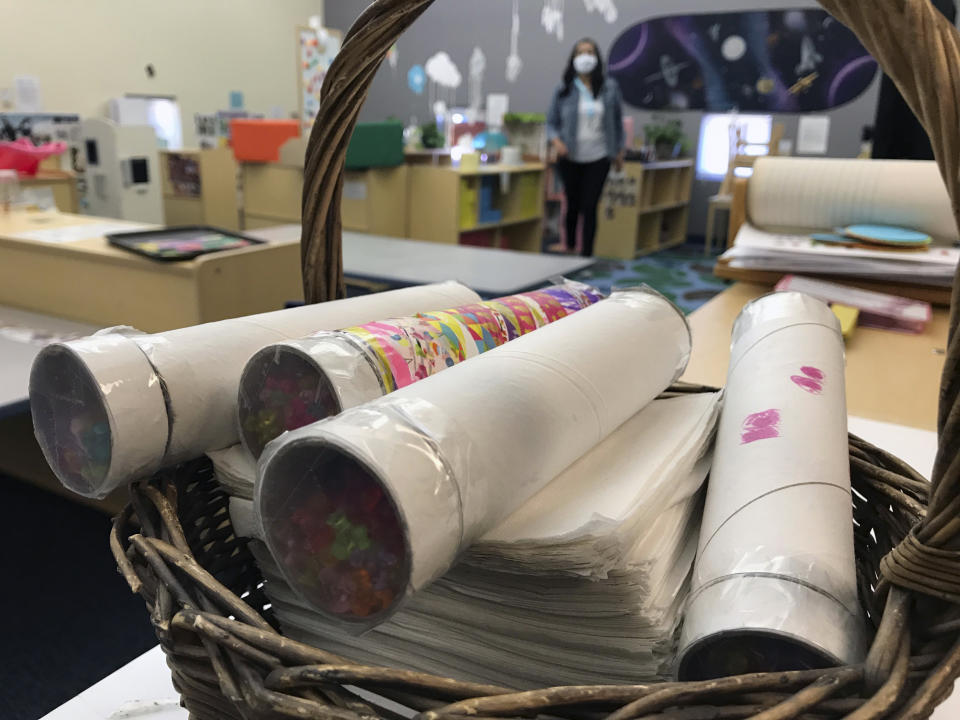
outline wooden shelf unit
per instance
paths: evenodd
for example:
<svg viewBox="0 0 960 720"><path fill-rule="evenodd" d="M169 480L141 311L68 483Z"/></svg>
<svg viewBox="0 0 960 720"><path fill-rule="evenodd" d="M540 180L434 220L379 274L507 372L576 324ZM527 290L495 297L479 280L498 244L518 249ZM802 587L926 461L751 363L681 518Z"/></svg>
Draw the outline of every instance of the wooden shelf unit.
<svg viewBox="0 0 960 720"><path fill-rule="evenodd" d="M194 225L209 225L228 230L240 230L237 167L231 150L226 147L207 149L161 150L159 154L165 224L169 226Z"/></svg>
<svg viewBox="0 0 960 720"><path fill-rule="evenodd" d="M241 163L241 183L243 190L243 227L248 230L287 224L298 224L301 220L303 185L303 163L305 156L307 138L302 137L289 140L281 147L278 163ZM407 237L408 171L406 164L395 167L373 168L363 170L345 171L343 175L343 192L341 200L341 220L343 229L396 237Z"/></svg>
<svg viewBox="0 0 960 720"><path fill-rule="evenodd" d="M610 176L604 189L599 208L595 255L602 257L630 259L681 244L686 240L690 198L693 176L693 160L686 159L651 163L626 162L622 176Z"/></svg>
<svg viewBox="0 0 960 720"><path fill-rule="evenodd" d="M543 223L544 165L540 163L526 163L514 166L494 164L471 170L461 170L448 165L410 164L409 220L410 238L449 244L460 244L495 247L539 253L542 245ZM489 219L481 217L481 201L485 186L491 194L490 209L500 214ZM504 175L510 185L503 185Z"/></svg>
<svg viewBox="0 0 960 720"><path fill-rule="evenodd" d="M34 176L19 175L19 186L24 190L36 188L49 188L52 194L56 208L61 212L70 213L75 213L79 212L77 177L74 172L55 169L46 169L42 167Z"/></svg>

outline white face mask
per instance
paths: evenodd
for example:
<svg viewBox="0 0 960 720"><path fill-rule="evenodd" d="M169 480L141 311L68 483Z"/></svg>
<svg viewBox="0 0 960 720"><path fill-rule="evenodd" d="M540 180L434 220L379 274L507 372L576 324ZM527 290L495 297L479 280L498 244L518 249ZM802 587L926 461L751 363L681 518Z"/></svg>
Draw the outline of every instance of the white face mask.
<svg viewBox="0 0 960 720"><path fill-rule="evenodd" d="M583 53L575 56L573 62L574 68L579 74L586 75L594 71L598 64L598 60L595 54L591 53Z"/></svg>

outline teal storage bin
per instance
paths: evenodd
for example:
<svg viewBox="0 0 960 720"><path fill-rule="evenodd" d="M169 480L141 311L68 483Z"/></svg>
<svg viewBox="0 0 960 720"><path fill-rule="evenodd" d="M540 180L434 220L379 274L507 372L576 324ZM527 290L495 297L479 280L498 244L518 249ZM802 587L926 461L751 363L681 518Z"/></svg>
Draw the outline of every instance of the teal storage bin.
<svg viewBox="0 0 960 720"><path fill-rule="evenodd" d="M356 126L347 149L345 164L346 170L358 170L381 167L394 167L404 164L403 124L397 121L374 123L360 123Z"/></svg>

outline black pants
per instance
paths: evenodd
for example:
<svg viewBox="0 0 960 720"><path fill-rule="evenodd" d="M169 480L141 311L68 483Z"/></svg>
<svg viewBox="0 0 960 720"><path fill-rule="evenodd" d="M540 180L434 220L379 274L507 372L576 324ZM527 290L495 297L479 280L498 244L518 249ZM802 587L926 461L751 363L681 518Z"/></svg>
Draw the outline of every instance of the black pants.
<svg viewBox="0 0 960 720"><path fill-rule="evenodd" d="M597 223L597 209L605 182L611 166L611 161L607 158L588 163L578 163L562 157L558 162L558 169L564 186L567 203L565 222L567 249L574 249L576 242L578 219L582 214L583 220L582 235L583 243L581 254L587 257L592 256Z"/></svg>

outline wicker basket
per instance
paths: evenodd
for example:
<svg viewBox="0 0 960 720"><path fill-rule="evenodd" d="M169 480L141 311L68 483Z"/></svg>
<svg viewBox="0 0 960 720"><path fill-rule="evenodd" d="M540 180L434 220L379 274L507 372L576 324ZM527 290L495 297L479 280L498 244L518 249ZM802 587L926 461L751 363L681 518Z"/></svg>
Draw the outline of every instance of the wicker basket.
<svg viewBox="0 0 960 720"><path fill-rule="evenodd" d="M340 720L397 715L361 699L345 686L365 688L435 718L466 715L502 718L543 714L562 717L663 720L768 720L842 718L861 720L925 718L949 694L960 667L960 464L956 459L960 433L960 353L956 334L957 294L941 393L940 446L932 485L895 458L854 437L849 438L860 598L876 632L864 666L747 675L708 681L631 686L561 687L522 692L406 671L362 666L281 636L262 592L262 578L244 542L233 536L225 494L216 484L210 462L200 458L131 487L131 503L115 521L110 546L131 588L143 596L185 706L194 718L317 718ZM389 46L434 0L378 0L357 20L327 78L324 101L310 139L305 172L303 261L305 294L312 301L327 300L343 292L338 212L345 147L370 83ZM823 0L823 5L854 30L895 81L929 131L956 211L960 208L960 35L923 0L841 0Z"/></svg>

